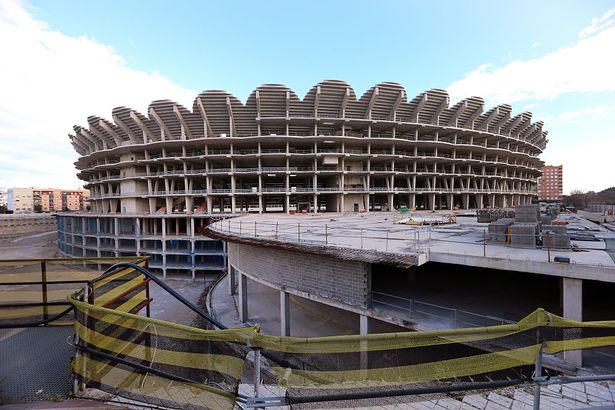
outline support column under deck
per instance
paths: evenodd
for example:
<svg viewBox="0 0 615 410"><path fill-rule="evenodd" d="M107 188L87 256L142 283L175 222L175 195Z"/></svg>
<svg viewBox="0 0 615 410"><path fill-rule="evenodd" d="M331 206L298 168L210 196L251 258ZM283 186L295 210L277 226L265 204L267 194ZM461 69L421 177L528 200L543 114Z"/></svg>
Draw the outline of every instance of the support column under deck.
<svg viewBox="0 0 615 410"><path fill-rule="evenodd" d="M248 319L248 310L247 277L240 272L237 272L238 276L239 300L239 318L241 322L246 322Z"/></svg>
<svg viewBox="0 0 615 410"><path fill-rule="evenodd" d="M280 336L290 336L290 312L289 293L285 292L284 290L280 290Z"/></svg>
<svg viewBox="0 0 615 410"><path fill-rule="evenodd" d="M368 350L368 341L361 341L360 366L361 370L367 370L369 365ZM369 317L364 315L359 315L359 319L360 335L369 335Z"/></svg>
<svg viewBox="0 0 615 410"><path fill-rule="evenodd" d="M582 297L583 281L580 279L566 278L562 278L562 290L563 314L564 318L577 321L583 321L582 307L583 303ZM582 367L582 350L571 350L564 352L564 360L578 367ZM564 330L565 338L571 339L575 339L579 337L576 329ZM573 332L575 334L565 334Z"/></svg>

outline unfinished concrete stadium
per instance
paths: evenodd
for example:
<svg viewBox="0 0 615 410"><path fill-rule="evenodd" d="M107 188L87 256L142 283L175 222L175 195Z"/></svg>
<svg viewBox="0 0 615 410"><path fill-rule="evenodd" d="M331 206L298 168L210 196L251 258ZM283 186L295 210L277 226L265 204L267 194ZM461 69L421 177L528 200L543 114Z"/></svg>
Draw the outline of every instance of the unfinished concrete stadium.
<svg viewBox="0 0 615 410"><path fill-rule="evenodd" d="M244 212L363 212L391 210L401 207L431 210L461 208L504 207L528 203L537 196L536 181L542 162L537 158L548 143L542 122L533 122L530 112L512 116L509 104L485 110L483 99L474 96L450 106L446 90L430 89L409 100L401 84L386 82L372 87L359 98L346 82L328 80L313 86L303 100L284 85L266 84L253 91L245 104L225 91L207 91L197 95L191 110L169 100L152 101L146 116L126 107L114 108L111 121L95 116L89 117L87 127L76 126L70 142L81 156L75 164L91 192L92 212L58 216L60 250L67 255L86 256L150 255L150 267L164 273L178 271L194 274L224 269L226 245L200 235L211 219Z"/></svg>

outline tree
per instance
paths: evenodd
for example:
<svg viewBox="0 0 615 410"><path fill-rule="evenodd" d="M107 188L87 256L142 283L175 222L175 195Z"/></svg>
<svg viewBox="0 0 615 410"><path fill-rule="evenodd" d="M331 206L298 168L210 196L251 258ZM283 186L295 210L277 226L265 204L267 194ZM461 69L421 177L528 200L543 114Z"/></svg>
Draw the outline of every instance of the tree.
<svg viewBox="0 0 615 410"><path fill-rule="evenodd" d="M41 213L43 212L42 205L40 204L34 204L33 209L35 213Z"/></svg>
<svg viewBox="0 0 615 410"><path fill-rule="evenodd" d="M8 211L8 209L6 205L0 205L0 214L6 214Z"/></svg>

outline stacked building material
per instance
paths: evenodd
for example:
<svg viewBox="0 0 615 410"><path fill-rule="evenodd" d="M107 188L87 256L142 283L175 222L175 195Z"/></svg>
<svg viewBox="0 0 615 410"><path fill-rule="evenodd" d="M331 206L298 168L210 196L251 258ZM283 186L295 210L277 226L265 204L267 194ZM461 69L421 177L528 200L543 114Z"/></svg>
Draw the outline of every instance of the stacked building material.
<svg viewBox="0 0 615 410"><path fill-rule="evenodd" d="M546 225L551 225L552 223L555 218L555 216L550 214L545 214L547 215L541 215L540 220L540 221L543 226Z"/></svg>
<svg viewBox="0 0 615 410"><path fill-rule="evenodd" d="M515 218L515 211L511 210L503 209L478 209L477 212L477 221L480 223L489 223L504 218Z"/></svg>
<svg viewBox="0 0 615 410"><path fill-rule="evenodd" d="M531 223L540 222L540 206L537 204L529 204L527 205L518 205L515 209L515 222L520 223Z"/></svg>
<svg viewBox="0 0 615 410"><path fill-rule="evenodd" d="M489 235L488 239L490 243L507 243L508 239L508 231L514 220L513 218L503 218L490 223L488 227L488 231Z"/></svg>
<svg viewBox="0 0 615 410"><path fill-rule="evenodd" d="M550 225L543 228L543 247L553 249L570 249L570 235L567 234L567 230L565 226L557 225Z"/></svg>
<svg viewBox="0 0 615 410"><path fill-rule="evenodd" d="M570 249L570 236L566 234L556 234L551 231L547 231L543 233L543 248L554 249Z"/></svg>
<svg viewBox="0 0 615 410"><path fill-rule="evenodd" d="M536 246L538 237L540 230L540 224L536 222L532 223L515 223L510 226L510 241L512 245L517 246L528 247L532 247Z"/></svg>

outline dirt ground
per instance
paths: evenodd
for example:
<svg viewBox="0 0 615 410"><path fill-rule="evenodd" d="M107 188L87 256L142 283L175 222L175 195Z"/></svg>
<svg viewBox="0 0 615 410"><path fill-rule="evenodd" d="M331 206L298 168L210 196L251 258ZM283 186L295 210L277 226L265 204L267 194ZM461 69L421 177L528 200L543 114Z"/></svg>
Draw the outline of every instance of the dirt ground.
<svg viewBox="0 0 615 410"><path fill-rule="evenodd" d="M21 259L52 258L58 256L57 247L57 235L56 231L46 232L26 235L8 239L0 239L0 259Z"/></svg>

